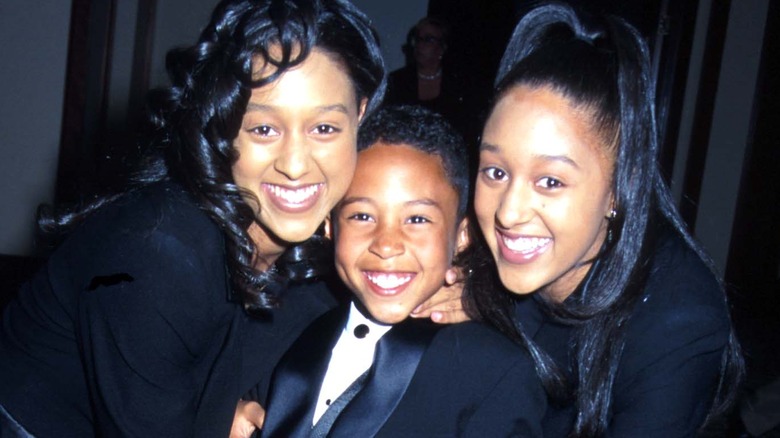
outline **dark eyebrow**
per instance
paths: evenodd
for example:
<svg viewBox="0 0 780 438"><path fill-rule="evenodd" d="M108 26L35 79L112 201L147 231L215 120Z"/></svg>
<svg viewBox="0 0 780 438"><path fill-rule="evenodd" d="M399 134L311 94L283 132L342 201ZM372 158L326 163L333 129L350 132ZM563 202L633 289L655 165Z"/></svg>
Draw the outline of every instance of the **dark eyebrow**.
<svg viewBox="0 0 780 438"><path fill-rule="evenodd" d="M364 197L347 197L343 199L339 203L337 207L338 208L340 209L351 204L363 202L368 203L373 203L371 199L372 198Z"/></svg>
<svg viewBox="0 0 780 438"><path fill-rule="evenodd" d="M482 142L481 142L479 146L479 151L493 152L495 153L499 151L499 148L496 146L488 143Z"/></svg>
<svg viewBox="0 0 780 438"><path fill-rule="evenodd" d="M249 102L246 110L247 112L252 111L271 111L273 107L266 105L253 102Z"/></svg>
<svg viewBox="0 0 780 438"><path fill-rule="evenodd" d="M432 199L428 198L424 198L420 199L417 199L405 202L404 205L409 206L421 205L434 207L441 210L442 209L439 203ZM368 197L346 197L339 203L338 208L342 208L351 204L363 202L367 203L372 204L374 203L372 199Z"/></svg>
<svg viewBox="0 0 780 438"><path fill-rule="evenodd" d="M428 198L421 198L423 199L418 199L406 202L405 205L408 206L414 206L418 205L429 206L434 207L438 209L442 209L438 202L432 199Z"/></svg>
<svg viewBox="0 0 780 438"><path fill-rule="evenodd" d="M334 111L341 112L345 114L349 115L349 111L347 107L345 105L341 104L335 104L331 105L328 105L317 107L317 111L321 113L324 113Z"/></svg>
<svg viewBox="0 0 780 438"><path fill-rule="evenodd" d="M560 162L567 164L577 169L581 168L576 162L567 156L563 155L547 155L541 154L543 155L534 155L534 158L541 159L545 161Z"/></svg>
<svg viewBox="0 0 780 438"><path fill-rule="evenodd" d="M580 166L573 160L569 157L565 155L553 155L539 154L533 156L534 158L544 160L544 161L561 162L569 165L577 169L580 169ZM482 142L479 148L480 152L485 151L483 152L500 153L500 148L495 145Z"/></svg>
<svg viewBox="0 0 780 438"><path fill-rule="evenodd" d="M340 112L349 115L349 111L345 105L341 104L335 104L331 105L325 105L314 108L319 113L325 113L333 111ZM247 106L247 112L252 111L270 112L273 111L273 106L254 102L249 102Z"/></svg>

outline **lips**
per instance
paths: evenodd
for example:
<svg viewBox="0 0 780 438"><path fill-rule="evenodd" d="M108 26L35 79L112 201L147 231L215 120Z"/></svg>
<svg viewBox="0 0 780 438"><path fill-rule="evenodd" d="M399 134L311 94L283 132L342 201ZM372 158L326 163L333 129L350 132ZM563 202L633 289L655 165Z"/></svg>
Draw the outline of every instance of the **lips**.
<svg viewBox="0 0 780 438"><path fill-rule="evenodd" d="M316 204L320 196L322 188L325 184L312 184L295 187L288 187L265 183L262 185L263 191L267 194L270 201L278 208L283 211L294 213L302 212L307 210Z"/></svg>
<svg viewBox="0 0 780 438"><path fill-rule="evenodd" d="M507 262L515 264L523 264L532 262L544 253L549 249L553 240L552 238L529 236L516 236L507 234L497 230L496 236L501 257Z"/></svg>
<svg viewBox="0 0 780 438"><path fill-rule="evenodd" d="M399 294L404 290L416 275L416 273L404 272L362 271L370 287L376 294L383 296L391 296Z"/></svg>

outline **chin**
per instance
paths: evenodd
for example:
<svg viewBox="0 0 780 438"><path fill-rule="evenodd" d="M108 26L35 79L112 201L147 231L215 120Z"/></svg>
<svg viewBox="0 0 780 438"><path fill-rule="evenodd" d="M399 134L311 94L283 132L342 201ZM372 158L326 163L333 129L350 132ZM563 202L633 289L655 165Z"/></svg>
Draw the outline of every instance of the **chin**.
<svg viewBox="0 0 780 438"><path fill-rule="evenodd" d="M288 226L279 228L277 227L267 227L268 230L281 241L293 244L302 242L308 240L317 230L319 223L315 225L302 224L300 225L291 224L288 221Z"/></svg>
<svg viewBox="0 0 780 438"><path fill-rule="evenodd" d="M502 274L499 270L499 277L502 283L507 290L514 294L519 295L527 295L532 293L539 289L542 285L533 284L528 282L527 279L522 280L518 280L514 275L510 275Z"/></svg>
<svg viewBox="0 0 780 438"><path fill-rule="evenodd" d="M401 313L390 311L391 312L374 311L370 311L372 318L377 322L381 324L391 325L399 323L406 319L411 311L409 311L403 314Z"/></svg>

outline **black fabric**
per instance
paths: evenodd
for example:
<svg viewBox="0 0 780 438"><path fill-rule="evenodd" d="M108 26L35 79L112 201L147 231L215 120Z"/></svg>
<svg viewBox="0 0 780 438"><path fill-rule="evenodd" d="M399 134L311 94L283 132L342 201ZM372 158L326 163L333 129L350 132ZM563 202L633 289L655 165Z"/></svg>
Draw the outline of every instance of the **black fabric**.
<svg viewBox="0 0 780 438"><path fill-rule="evenodd" d="M334 423L344 409L363 388L368 375L368 370L356 378L343 393L339 395L337 399L330 404L326 411L311 428L310 438L324 438L328 435Z"/></svg>
<svg viewBox="0 0 780 438"><path fill-rule="evenodd" d="M0 338L0 402L16 420L37 437L142 436L227 436L238 397L259 380L266 380L285 349L310 322L336 304L326 288L316 285L291 287L281 308L263 320L250 319L238 304L229 301L222 232L178 186L164 182L130 194L94 213L68 237L3 312Z"/></svg>
<svg viewBox="0 0 780 438"><path fill-rule="evenodd" d="M337 342L340 334L337 328L342 327L347 318L347 308L337 308L319 318L306 329L301 336L284 355L274 372L267 395L261 391L253 395L266 409L265 421L261 436L266 437L276 436L283 437L305 437L310 434L321 383L327 371L331 351Z"/></svg>
<svg viewBox="0 0 780 438"><path fill-rule="evenodd" d="M11 417L1 404L0 407L0 438L35 438L27 432L15 419Z"/></svg>
<svg viewBox="0 0 780 438"><path fill-rule="evenodd" d="M448 69L443 70L440 94L436 98L428 100L419 100L418 95L418 78L415 66L407 66L390 73L388 77L388 87L385 99L385 105L419 105L427 108L444 116L467 140L471 139L470 134L474 131L473 127L476 117L468 112L475 108L469 108L470 99L466 92L467 88L459 76L451 73Z"/></svg>
<svg viewBox="0 0 780 438"><path fill-rule="evenodd" d="M0 286L0 310L10 301L15 297L21 284L28 280L42 264L42 260L36 257L8 255L0 255Z"/></svg>
<svg viewBox="0 0 780 438"><path fill-rule="evenodd" d="M380 437L430 437L541 436L541 421L546 409L546 397L528 356L522 349L489 327L475 322L438 327L429 332L432 336L411 380L399 400L393 400L384 388L399 375L393 357L403 356L415 331L431 323L427 321L408 320L393 327L378 343L374 361L363 390L345 407L329 433L329 437L375 436ZM273 398L269 400L263 437L305 436L311 425L318 391L326 370L331 350L343 326L343 320L332 316L335 311L322 319L330 317L330 328L320 324L313 330L308 329L289 351L275 372L272 385L276 393L286 393L287 402L280 406L275 405ZM277 380L278 375L289 375L287 367L305 375L298 379ZM287 433L270 425L275 424L297 425L294 433ZM322 336L329 336L330 341L320 346L308 348L314 338L322 340Z"/></svg>
<svg viewBox="0 0 780 438"><path fill-rule="evenodd" d="M656 254L643 299L639 302L626 328L626 344L613 391L613 404L607 437L691 437L702 424L711 405L720 370L721 356L727 344L730 331L728 313L723 294L714 276L695 254L676 238L667 238L660 246ZM539 346L571 373L572 367L572 338L576 329L556 323L544 313L531 296L521 300L517 307L516 318ZM573 406L551 407L544 420L545 437L567 437L574 421Z"/></svg>

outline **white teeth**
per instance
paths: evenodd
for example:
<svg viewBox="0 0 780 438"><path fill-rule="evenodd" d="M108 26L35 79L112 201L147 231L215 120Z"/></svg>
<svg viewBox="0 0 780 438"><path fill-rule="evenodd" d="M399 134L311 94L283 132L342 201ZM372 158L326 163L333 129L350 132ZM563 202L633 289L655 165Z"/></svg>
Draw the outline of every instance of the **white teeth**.
<svg viewBox="0 0 780 438"><path fill-rule="evenodd" d="M382 274L367 274L367 277L371 282L384 289L394 289L399 287L407 283L412 279L412 275L406 274L402 275L381 273Z"/></svg>
<svg viewBox="0 0 780 438"><path fill-rule="evenodd" d="M531 252L549 243L552 239L548 238L537 238L539 237L510 239L506 237L502 237L506 246L511 250L517 252Z"/></svg>
<svg viewBox="0 0 780 438"><path fill-rule="evenodd" d="M319 191L321 184L316 184L293 190L287 189L282 187L273 185L269 186L272 193L276 196L291 204L299 204L304 202L316 194Z"/></svg>

